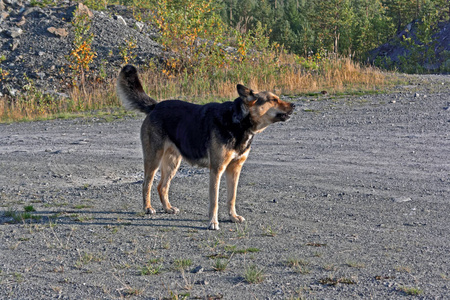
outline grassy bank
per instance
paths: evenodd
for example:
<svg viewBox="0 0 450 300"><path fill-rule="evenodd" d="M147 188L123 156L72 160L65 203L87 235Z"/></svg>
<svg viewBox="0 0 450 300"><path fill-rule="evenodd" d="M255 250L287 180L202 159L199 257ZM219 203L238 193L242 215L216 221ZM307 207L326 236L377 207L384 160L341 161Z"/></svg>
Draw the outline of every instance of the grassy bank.
<svg viewBox="0 0 450 300"><path fill-rule="evenodd" d="M164 48L166 55L155 62L150 61L140 67L141 78L149 95L159 100L174 98L182 99L198 103L236 99L236 84L241 83L255 90L269 90L278 94L293 95L318 92L325 90L330 94L360 91L372 91L385 84L385 76L375 68L363 66L347 58L331 57L322 57L318 54L304 57L289 53L281 45L270 43L268 36L269 30L261 24L254 30L243 33L224 24L217 13L218 7L214 1L191 1L183 0L175 3L167 0L162 0L146 9L147 13L135 16L144 22L150 22L158 27L160 35L158 41ZM74 50L69 54L60 53L67 56L73 75L71 85L75 88L66 92L68 97L61 97L44 93L35 87L30 80L19 96L0 99L0 122L6 122L66 117L88 111L120 106L115 91L115 81L95 80L96 74L87 76L96 50L90 48L91 42L95 38L90 30L90 21L84 15L75 15L71 28L76 36L73 45ZM121 50L123 60L122 64L133 63L134 56L133 51L139 41L130 40ZM85 82L85 78L93 78L94 82Z"/></svg>
<svg viewBox="0 0 450 300"><path fill-rule="evenodd" d="M159 100L177 98L196 103L231 100L236 98L236 83L243 83L255 90L269 90L281 95L294 95L318 92L325 90L330 94L339 93L352 93L356 91L374 91L385 84L385 76L378 70L371 67L364 67L348 59L324 59L319 62L310 60L310 64L314 63L314 68L307 70L303 63L296 62L297 58L293 55L283 54L278 56L271 54L263 59L235 63L231 66L217 70L213 73L190 74L185 72L168 76L165 68L155 67L141 68L141 78L148 94ZM67 98L62 98L51 95L47 95L36 89L32 89L16 98L4 98L0 100L0 122L6 122L39 120L44 119L73 117L83 112L121 106L115 92L115 82L111 81L103 84L88 85L83 89L74 89L69 92Z"/></svg>

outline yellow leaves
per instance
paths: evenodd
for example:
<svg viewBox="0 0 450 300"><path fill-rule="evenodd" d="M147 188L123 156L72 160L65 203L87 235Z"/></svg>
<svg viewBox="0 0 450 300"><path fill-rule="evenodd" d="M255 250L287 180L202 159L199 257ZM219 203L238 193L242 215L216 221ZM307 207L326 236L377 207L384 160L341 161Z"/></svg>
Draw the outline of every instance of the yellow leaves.
<svg viewBox="0 0 450 300"><path fill-rule="evenodd" d="M90 43L89 44L86 40L85 41L81 43L81 45L74 49L70 52L69 58L72 62L73 63L68 66L73 70L89 70L89 65L97 55L96 52L92 51Z"/></svg>

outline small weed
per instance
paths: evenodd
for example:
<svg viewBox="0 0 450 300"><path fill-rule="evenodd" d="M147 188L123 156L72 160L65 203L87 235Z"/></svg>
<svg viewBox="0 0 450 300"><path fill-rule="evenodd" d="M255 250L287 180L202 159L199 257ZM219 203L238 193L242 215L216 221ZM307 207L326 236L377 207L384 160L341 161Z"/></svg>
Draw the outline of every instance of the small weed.
<svg viewBox="0 0 450 300"><path fill-rule="evenodd" d="M6 217L9 217L13 219L14 223L19 223L29 219L36 220L40 220L41 218L41 216L37 216L33 215L29 212L18 212L10 208L4 213L5 218Z"/></svg>
<svg viewBox="0 0 450 300"><path fill-rule="evenodd" d="M24 211L27 212L34 212L36 211L34 207L31 205L27 205L29 206L24 206Z"/></svg>
<svg viewBox="0 0 450 300"><path fill-rule="evenodd" d="M214 254L206 256L211 259L229 259L230 257L230 256L223 254Z"/></svg>
<svg viewBox="0 0 450 300"><path fill-rule="evenodd" d="M328 244L322 243L318 243L310 242L306 244L307 246L318 247L324 247Z"/></svg>
<svg viewBox="0 0 450 300"><path fill-rule="evenodd" d="M414 287L399 286L398 289L401 292L405 293L407 295L411 295L416 296L422 294L423 292L420 288Z"/></svg>
<svg viewBox="0 0 450 300"><path fill-rule="evenodd" d="M220 259L217 259L214 261L213 268L216 271L223 271L227 268L229 261L225 261Z"/></svg>
<svg viewBox="0 0 450 300"><path fill-rule="evenodd" d="M411 268L407 266L396 266L394 269L395 271L400 272L407 273L411 273Z"/></svg>
<svg viewBox="0 0 450 300"><path fill-rule="evenodd" d="M79 256L79 260L76 261L75 266L78 268L80 268L85 265L91 262L99 262L103 260L103 258L92 253L86 252L82 254L80 250L77 249Z"/></svg>
<svg viewBox="0 0 450 300"><path fill-rule="evenodd" d="M147 265L141 268L141 270L140 274L144 276L145 275L156 275L161 273L161 269L162 267L163 266L159 265L156 266L151 263L148 263Z"/></svg>
<svg viewBox="0 0 450 300"><path fill-rule="evenodd" d="M24 278L23 280L23 275L20 273L15 272L13 275L13 276L15 279L17 283L19 283L23 282Z"/></svg>
<svg viewBox="0 0 450 300"><path fill-rule="evenodd" d="M235 245L225 245L224 248L225 252L226 251L232 252L236 250L237 246Z"/></svg>
<svg viewBox="0 0 450 300"><path fill-rule="evenodd" d="M332 285L334 286L340 283L345 284L356 284L356 281L350 278L342 277L337 279L329 276L321 279L319 279L319 283L330 286Z"/></svg>
<svg viewBox="0 0 450 300"><path fill-rule="evenodd" d="M244 238L248 236L248 224L247 222L243 225L239 225L241 224L236 223L236 231L238 238Z"/></svg>
<svg viewBox="0 0 450 300"><path fill-rule="evenodd" d="M318 257L322 257L323 255L323 253L316 251L313 253L313 256Z"/></svg>
<svg viewBox="0 0 450 300"><path fill-rule="evenodd" d="M263 228L263 233L262 235L264 236L275 237L277 234L276 230L272 228L272 226L268 225L270 226L264 227Z"/></svg>
<svg viewBox="0 0 450 300"><path fill-rule="evenodd" d="M365 264L361 262L349 261L348 260L347 264L349 267L358 268L365 268Z"/></svg>
<svg viewBox="0 0 450 300"><path fill-rule="evenodd" d="M126 288L121 291L123 296L127 298L129 297L142 295L144 290L135 288L127 287L129 288Z"/></svg>
<svg viewBox="0 0 450 300"><path fill-rule="evenodd" d="M337 271L338 269L335 265L331 264L327 264L323 266L323 269L327 271Z"/></svg>
<svg viewBox="0 0 450 300"><path fill-rule="evenodd" d="M255 265L250 265L252 266L247 267L244 274L244 278L247 283L253 284L260 283L263 281L264 281L265 276L263 270Z"/></svg>
<svg viewBox="0 0 450 300"><path fill-rule="evenodd" d="M292 268L294 272L302 274L309 274L311 270L305 266L309 265L309 261L308 263L307 261L294 258L290 258L286 261L286 265L287 265Z"/></svg>
<svg viewBox="0 0 450 300"><path fill-rule="evenodd" d="M177 270L183 270L192 265L192 261L189 259L176 259L173 263L174 268Z"/></svg>

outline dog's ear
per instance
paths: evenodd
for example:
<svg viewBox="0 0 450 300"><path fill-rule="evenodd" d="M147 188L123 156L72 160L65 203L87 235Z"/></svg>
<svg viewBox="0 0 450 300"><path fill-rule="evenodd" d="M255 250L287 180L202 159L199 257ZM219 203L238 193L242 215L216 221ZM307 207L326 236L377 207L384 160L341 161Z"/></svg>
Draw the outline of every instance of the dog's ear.
<svg viewBox="0 0 450 300"><path fill-rule="evenodd" d="M244 101L238 98L234 101L232 109L232 122L237 124L242 122L242 121L248 114L248 110L246 105L244 105Z"/></svg>
<svg viewBox="0 0 450 300"><path fill-rule="evenodd" d="M250 89L240 84L237 85L237 90L239 95L241 99L248 103L249 102L255 100L256 98L254 94L253 90Z"/></svg>

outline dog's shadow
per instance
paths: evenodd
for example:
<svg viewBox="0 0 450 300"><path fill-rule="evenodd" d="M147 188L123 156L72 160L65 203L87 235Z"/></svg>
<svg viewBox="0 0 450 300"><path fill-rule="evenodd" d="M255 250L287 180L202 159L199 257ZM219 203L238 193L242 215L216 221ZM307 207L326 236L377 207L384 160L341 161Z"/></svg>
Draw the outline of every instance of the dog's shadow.
<svg viewBox="0 0 450 300"><path fill-rule="evenodd" d="M141 213L126 211L99 211L77 210L65 210L61 211L36 211L25 214L20 212L0 211L0 225L9 224L27 223L34 224L52 224L67 225L90 226L121 226L165 228L181 228L201 230L206 230L206 224L203 220L184 218L177 215L172 215L161 213L152 216ZM190 224L197 224L200 222L205 223L205 226L187 225Z"/></svg>

